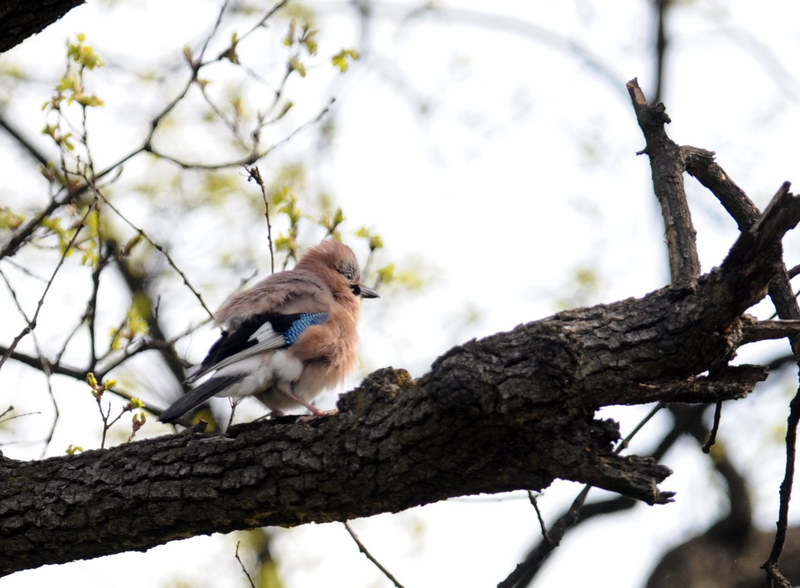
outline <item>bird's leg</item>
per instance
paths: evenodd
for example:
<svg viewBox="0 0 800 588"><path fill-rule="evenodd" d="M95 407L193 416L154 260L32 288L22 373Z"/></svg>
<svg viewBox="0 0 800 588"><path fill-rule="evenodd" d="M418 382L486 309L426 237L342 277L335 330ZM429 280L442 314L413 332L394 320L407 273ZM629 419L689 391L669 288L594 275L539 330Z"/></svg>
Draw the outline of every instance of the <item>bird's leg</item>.
<svg viewBox="0 0 800 588"><path fill-rule="evenodd" d="M296 421L298 423L307 425L312 422L320 418L327 416L331 416L339 412L336 410L329 410L325 411L317 409L315 414L299 416Z"/></svg>
<svg viewBox="0 0 800 588"><path fill-rule="evenodd" d="M307 423L321 417L335 414L339 411L334 410L324 411L319 409L290 391L283 389L279 390L290 399L307 408L312 414L310 415L302 416L298 418L298 422Z"/></svg>

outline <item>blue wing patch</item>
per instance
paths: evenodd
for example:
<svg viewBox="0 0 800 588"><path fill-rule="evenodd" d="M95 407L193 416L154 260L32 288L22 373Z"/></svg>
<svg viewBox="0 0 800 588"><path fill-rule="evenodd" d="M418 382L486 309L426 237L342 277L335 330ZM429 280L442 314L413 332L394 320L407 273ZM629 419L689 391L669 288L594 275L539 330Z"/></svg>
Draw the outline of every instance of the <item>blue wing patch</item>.
<svg viewBox="0 0 800 588"><path fill-rule="evenodd" d="M261 330L265 335L270 332L281 335L285 346L295 343L305 330L311 326L324 323L328 317L328 313L323 312L315 313L286 314L272 313L265 313L251 317L240 324L235 330L223 332L221 336L212 346L197 372L189 379L195 379L213 369L219 364L229 358L259 344L258 334ZM270 325L268 329L263 329L266 324Z"/></svg>
<svg viewBox="0 0 800 588"><path fill-rule="evenodd" d="M328 313L324 312L316 313L305 313L297 315L295 320L291 324L287 330L283 333L284 339L287 345L293 345L304 331L311 326L318 325L324 323L328 317Z"/></svg>

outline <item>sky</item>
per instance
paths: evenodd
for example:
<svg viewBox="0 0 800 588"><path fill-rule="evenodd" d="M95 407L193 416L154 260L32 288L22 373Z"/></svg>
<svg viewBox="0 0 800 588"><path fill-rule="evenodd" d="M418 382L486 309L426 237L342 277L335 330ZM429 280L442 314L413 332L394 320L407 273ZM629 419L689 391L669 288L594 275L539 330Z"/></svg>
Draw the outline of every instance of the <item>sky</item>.
<svg viewBox="0 0 800 588"><path fill-rule="evenodd" d="M442 12L401 19L417 2L377 2L366 48L348 2L312 2L320 26L320 54L331 55L342 47L360 47L365 56L341 77L320 61L305 79L286 88L298 96L293 121L307 121L335 96L335 132L325 153L317 152L312 133L301 134L285 146L284 155L262 162L262 174L276 173L282 160L301 156L314 167L313 182L331 192L354 226L375 227L387 244L386 256L423 276L426 286L421 292L391 293L380 303L364 305L360 375L386 365L405 368L418 377L452 345L546 316L570 304L596 304L644 294L667 283L662 224L650 187L648 160L635 154L644 145L623 86L635 76L648 94L653 86L650 10L644 1L492 2L441 2ZM790 0L763 2L695 0L674 8L665 102L673 122L667 130L676 142L715 150L719 162L762 207L782 181L797 179L800 7ZM144 121L182 81L182 46L197 47L216 17L216 2L142 2L88 4L1 57L0 65L15 64L34 74L40 85L5 98L7 113L43 146L41 104L63 71L64 40L81 31L110 65L92 76L106 104L94 130L100 168L118 159L136 143ZM353 522L363 542L407 586L494 586L509 573L539 532L535 514L522 493L464 498ZM687 442L664 459L675 472L662 486L679 494L675 505L645 507L584 525L567 538L535 585L555 585L568 572L577 585L639 586L664 548L699 532L725 509L716 492L706 503L696 497L721 484ZM243 580L233 557L235 539L213 536L174 542L142 554L124 554L20 573L0 581L1 587L40 585L55 581L94 586L162 585L180 579L194 586L240 586ZM176 223L166 203L137 208L135 194L125 194L144 167L133 160L126 168L118 196L132 219L168 241L182 268L207 290L210 303L216 307L231 290L211 285L222 270L210 266L210 232L230 231L255 240L263 229L236 225L252 209L235 196L212 213L200 209ZM743 468L764 481L755 490L757 523L769 529L775 516L783 456L774 436L793 384L790 379L726 410L722 432ZM385 586L387 582L361 554L338 523L278 531L274 551L288 586L330 585ZM736 235L736 226L697 185L687 181L704 271L720 263ZM76 383L56 379L61 421L47 455L60 455L67 445L96 445L96 425L84 424L96 408ZM12 142L0 135L4 176L15 178L0 191L0 202L13 207L42 205L48 195ZM126 78L121 66L155 67L165 59L174 66L159 92L143 92ZM179 153L217 159L226 146L210 143L200 127L164 144ZM547 489L540 503L547 521L556 517L580 489L575 483L559 482ZM202 317L177 283L168 321L177 331ZM264 255L240 260L222 274L229 280L269 268ZM210 327L190 339L180 351L199 360L214 334ZM57 285L63 304L80 306L85 286L66 279ZM629 431L648 408L605 410ZM0 373L0 390L10 389L28 372L9 363ZM770 356L781 344L741 350L742 362ZM3 446L9 457L33 458L41 445ZM595 287L581 290L574 276L585 269L597 277ZM262 45L242 49L242 58L271 60ZM42 324L64 312L60 305L44 305ZM660 417L647 427L651 438L670 424ZM47 411L38 391L28 408ZM795 234L785 246L789 259L798 246ZM631 451L647 451L645 433ZM587 54L602 65L603 73L586 61ZM149 425L143 435L168 432Z"/></svg>

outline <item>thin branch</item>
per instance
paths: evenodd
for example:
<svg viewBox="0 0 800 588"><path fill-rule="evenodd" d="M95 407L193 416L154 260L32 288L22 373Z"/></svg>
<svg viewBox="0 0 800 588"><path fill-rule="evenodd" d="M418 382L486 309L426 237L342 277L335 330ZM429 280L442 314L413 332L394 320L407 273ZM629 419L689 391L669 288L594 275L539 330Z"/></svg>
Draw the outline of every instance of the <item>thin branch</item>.
<svg viewBox="0 0 800 588"><path fill-rule="evenodd" d="M686 157L687 171L696 177L717 197L726 209L735 219L742 231L749 230L759 219L759 210L747 196L714 161L713 152L684 147L682 151ZM791 586L779 571L778 562L785 543L788 526L788 514L795 468L797 427L800 420L800 387L790 403L785 442L786 450L786 459L784 477L779 490L779 509L776 533L770 555L761 567L765 570L768 585ZM768 292L775 306L777 316L784 320L800 320L800 308L792 290L788 273L783 262L780 270L769 283ZM800 335L795 333L788 336L794 357L800 366ZM788 186L785 182L777 195L788 193ZM770 205L778 201L776 196Z"/></svg>
<svg viewBox="0 0 800 588"><path fill-rule="evenodd" d="M783 588L791 588L792 584L781 574L778 564L785 542L788 528L788 516L795 469L797 429L800 420L800 386L790 404L790 411L787 419L786 444L786 461L784 478L780 486L779 493L780 500L776 534L768 559L762 566L766 573L768 586L779 586ZM794 353L797 357L797 349Z"/></svg>
<svg viewBox="0 0 800 588"><path fill-rule="evenodd" d="M653 99L655 103L660 102L663 98L663 92L668 41L666 31L667 14L671 4L672 0L655 0L656 13L656 44L655 48L656 68L655 76L656 80L656 87Z"/></svg>
<svg viewBox="0 0 800 588"><path fill-rule="evenodd" d="M498 584L498 588L521 588L528 585L552 552L556 549L567 532L581 520L580 515L587 496L592 486L587 484L576 497L568 510L556 522L549 531L545 531L540 517L544 538L515 569L507 578ZM625 449L631 440L665 405L659 402L634 428L625 438L620 441L613 452L618 454ZM534 502L534 508L538 511L538 507Z"/></svg>
<svg viewBox="0 0 800 588"><path fill-rule="evenodd" d="M348 522L343 522L344 526L347 531L358 547L359 551L367 557L386 577L390 581L398 588L403 588L401 584L396 579L367 549L350 526Z"/></svg>
<svg viewBox="0 0 800 588"><path fill-rule="evenodd" d="M684 165L680 148L667 136L664 126L671 121L663 104L658 103L651 107L635 78L626 84L638 122L646 141L646 147L641 153L647 154L650 160L653 186L661 208L664 221L672 284L685 283L695 280L700 274L700 264L696 246L696 232L693 226L684 188L683 177Z"/></svg>
<svg viewBox="0 0 800 588"><path fill-rule="evenodd" d="M140 228L133 223L114 205L110 201L101 191L97 190L98 195L117 215L123 221L146 240L158 251L162 254L172 268L182 279L184 283L196 298L202 307L213 320L213 312L208 308L199 292L192 286L187 277L180 269L166 250L151 238Z"/></svg>
<svg viewBox="0 0 800 588"><path fill-rule="evenodd" d="M99 378L103 378L114 369L132 357L146 351L153 350L165 350L172 354L175 353L174 345L181 339L192 334L200 327L212 322L212 318L207 318L199 323L189 327L182 332L165 341L161 339L139 339L123 351L121 355L112 359L105 357L101 359L105 360L108 359L108 363L101 365L97 370L95 375ZM191 364L175 355L175 356L181 363L183 368L188 368ZM167 361L171 364L171 359Z"/></svg>
<svg viewBox="0 0 800 588"><path fill-rule="evenodd" d="M527 492L529 500L535 511L539 523L542 536L543 540L547 543L552 543L550 536L538 505L538 495L532 491L528 490Z"/></svg>
<svg viewBox="0 0 800 588"><path fill-rule="evenodd" d="M755 342L764 340L777 339L800 335L800 319L792 320L766 320L744 325L742 330L743 334L742 343L748 343Z"/></svg>
<svg viewBox="0 0 800 588"><path fill-rule="evenodd" d="M268 241L270 260L271 273L274 273L275 269L274 260L274 251L272 235L272 229L269 214L269 206L264 183L259 170L256 166L249 168L245 166L245 168L249 174L248 181L252 179L259 185L261 192L265 208L265 216L267 225Z"/></svg>
<svg viewBox="0 0 800 588"><path fill-rule="evenodd" d="M241 542L237 542L236 546L235 557L236 560L239 564L242 571L245 575L251 587L252 588L257 588L252 578L246 569L246 568L239 555L239 548Z"/></svg>
<svg viewBox="0 0 800 588"><path fill-rule="evenodd" d="M23 225L0 250L0 259L14 255L22 244L26 242L33 232L40 226L41 222L49 216L57 209L69 203L79 196L84 190L76 189L74 190L67 190L59 197L53 197L48 205Z"/></svg>
<svg viewBox="0 0 800 588"><path fill-rule="evenodd" d="M229 0L224 0L219 12L216 20L209 34L204 41L198 56L198 62L202 62L203 57L211 40L216 34L218 31L225 13L228 10ZM238 544L237 546L237 554L238 552Z"/></svg>
<svg viewBox="0 0 800 588"><path fill-rule="evenodd" d="M583 45L573 38L566 38L553 31L531 22L525 21L519 18L490 12L450 7L437 3L422 3L404 18L409 21L416 17L430 15L436 17L443 16L452 21L482 28L494 28L555 49L575 58L606 83L615 95L624 99L624 92L620 92L621 84L624 79L587 46ZM371 10L376 11L385 11L397 9L395 3L385 3L371 2ZM405 8L399 8L405 12Z"/></svg>
<svg viewBox="0 0 800 588"><path fill-rule="evenodd" d="M248 37L254 32L260 28L264 27L269 19L278 11L288 4L289 0L281 0L268 10L258 23L246 32L239 36L239 42L240 42Z"/></svg>
<svg viewBox="0 0 800 588"><path fill-rule="evenodd" d="M241 134L241 130L237 118L232 119L228 117L222 109L215 104L209 95L204 84L198 84L202 97L217 116L229 129L234 136L240 147L244 150L250 149L248 143Z"/></svg>
<svg viewBox="0 0 800 588"><path fill-rule="evenodd" d="M185 161L157 150L150 145L146 145L144 150L159 158L166 160L184 169L199 170L217 170L235 167L249 166L254 164L293 139L297 135L320 121L329 111L336 99L332 98L320 111L316 116L300 125L281 139L269 147L257 152L252 152L245 157L224 162L210 164Z"/></svg>
<svg viewBox="0 0 800 588"><path fill-rule="evenodd" d="M40 458L43 458L52 439L60 417L60 412L55 397L52 385L52 380L53 368L50 363L44 356L35 333L31 333L38 358L32 361L33 366L37 368L44 374L47 388L54 410L54 416L51 421L50 428L44 442ZM16 292L7 278L1 270L0 275L11 295L15 306L26 322L30 324L30 320L27 316L18 299ZM11 356L20 355L13 351ZM27 413L25 414L41 414L40 413Z"/></svg>
<svg viewBox="0 0 800 588"><path fill-rule="evenodd" d="M51 363L46 359L39 357L34 357L12 350L8 347L4 346L0 346L0 352L4 355L8 354L9 358L34 368L41 370L43 361L47 361L50 370L55 374L67 376L83 381L86 374L85 370L63 365L59 363Z"/></svg>
<svg viewBox="0 0 800 588"><path fill-rule="evenodd" d="M626 437L620 441L614 451L614 453L619 454L625 449L627 448L629 443L635 435L637 435L648 422L661 410L667 405L662 402L658 402L646 416L642 418Z"/></svg>
<svg viewBox="0 0 800 588"><path fill-rule="evenodd" d="M592 486L586 485L577 496L568 510L551 528L548 534L548 540L542 541L526 560L519 564L515 570L504 580L498 584L498 588L521 588L527 585L550 554L560 543L567 531L577 523L580 511Z"/></svg>
<svg viewBox="0 0 800 588"><path fill-rule="evenodd" d="M0 359L0 368L4 365L21 340L35 329L37 320L45 299L68 254L75 242L89 215L96 205L97 199L95 197L76 227L75 232L66 246L60 258L37 303L35 312L26 326L14 339L3 355Z"/></svg>
<svg viewBox="0 0 800 588"><path fill-rule="evenodd" d="M47 167L50 161L45 154L36 147L18 130L4 117L0 116L0 127L16 140L19 145L22 146L29 155L43 166Z"/></svg>
<svg viewBox="0 0 800 588"><path fill-rule="evenodd" d="M8 413L14 410L14 406L9 406L6 410L0 413L0 424L3 424L12 420L28 416L38 415L42 413L38 411L18 414L5 417Z"/></svg>
<svg viewBox="0 0 800 588"><path fill-rule="evenodd" d="M702 451L707 454L709 453L711 448L715 443L719 428L721 416L722 402L718 401L715 405L713 423L707 439L702 446Z"/></svg>

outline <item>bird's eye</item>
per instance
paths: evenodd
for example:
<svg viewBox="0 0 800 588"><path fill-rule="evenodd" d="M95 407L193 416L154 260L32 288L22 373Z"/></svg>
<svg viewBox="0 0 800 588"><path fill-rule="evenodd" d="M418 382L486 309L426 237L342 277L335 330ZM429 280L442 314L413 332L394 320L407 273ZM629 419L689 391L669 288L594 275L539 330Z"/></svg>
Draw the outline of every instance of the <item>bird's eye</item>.
<svg viewBox="0 0 800 588"><path fill-rule="evenodd" d="M350 269L345 269L340 272L349 281L353 281L355 276L355 274L354 270Z"/></svg>

